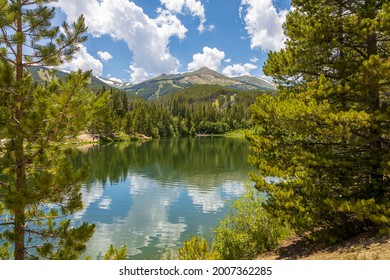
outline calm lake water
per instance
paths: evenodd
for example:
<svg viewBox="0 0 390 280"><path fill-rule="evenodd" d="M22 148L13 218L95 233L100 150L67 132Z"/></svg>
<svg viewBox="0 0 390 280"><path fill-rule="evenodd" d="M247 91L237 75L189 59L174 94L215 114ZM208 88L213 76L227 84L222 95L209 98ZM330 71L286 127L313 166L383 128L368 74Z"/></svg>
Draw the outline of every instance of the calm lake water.
<svg viewBox="0 0 390 280"><path fill-rule="evenodd" d="M213 230L228 211L226 203L241 195L244 191L244 184L249 183L248 173L251 169L247 161L249 151L248 144L245 139L214 137L202 137L200 138L182 138L155 140L141 144L131 143L123 143L96 146L88 149L80 148L81 152L77 158L76 164L88 163L90 167L90 175L82 190L85 209L73 217L76 224L87 222L96 224L96 230L83 257L88 254L94 259L101 259L111 243L119 248L123 243L127 245L129 259L158 259L167 254L173 257L183 241L199 233L211 239Z"/></svg>

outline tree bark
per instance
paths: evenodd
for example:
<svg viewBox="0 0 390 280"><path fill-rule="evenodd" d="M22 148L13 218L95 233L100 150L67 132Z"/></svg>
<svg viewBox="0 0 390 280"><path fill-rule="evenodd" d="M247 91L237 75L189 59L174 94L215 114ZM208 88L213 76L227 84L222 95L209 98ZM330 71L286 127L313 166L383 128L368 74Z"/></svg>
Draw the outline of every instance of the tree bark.
<svg viewBox="0 0 390 280"><path fill-rule="evenodd" d="M369 135L370 154L372 164L371 168L370 185L373 186L381 192L384 190L379 186L383 186L383 172L380 172L381 168L381 161L379 156L382 145L381 137L382 137L381 125L379 121L373 118L371 124ZM380 93L379 78L374 74L368 77L367 85L368 87L367 92L369 104L368 104L370 112L373 113L378 110L380 110ZM374 29L367 32L367 37L366 41L367 47L367 55L369 59L374 55L378 55L378 44L377 35ZM376 19L376 0L366 0L366 6L367 18L372 19Z"/></svg>
<svg viewBox="0 0 390 280"><path fill-rule="evenodd" d="M26 186L26 165L24 155L24 139L22 131L22 126L24 110L24 99L23 92L19 91L15 96L16 102L15 115L17 131L21 132L15 135L15 142L16 148L15 152L16 168L16 180L15 185L17 194L16 195L15 207L14 211L15 217L15 224L14 228L15 238L15 251L14 255L16 260L21 260L25 259L25 231L24 229L26 220L25 213L25 203L23 198ZM22 42L17 42L16 67L16 78L17 82L21 81L23 77L23 46ZM17 32L22 32L22 5L19 0L19 13L17 21Z"/></svg>

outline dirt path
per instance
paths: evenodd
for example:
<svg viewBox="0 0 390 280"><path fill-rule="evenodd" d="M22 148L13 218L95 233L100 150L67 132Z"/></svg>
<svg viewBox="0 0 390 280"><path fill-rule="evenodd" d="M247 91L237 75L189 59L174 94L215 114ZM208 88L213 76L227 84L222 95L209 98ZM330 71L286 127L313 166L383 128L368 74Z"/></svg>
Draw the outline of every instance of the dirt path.
<svg viewBox="0 0 390 280"><path fill-rule="evenodd" d="M380 237L375 232L362 234L340 243L331 246L327 246L315 244L303 238L295 236L282 242L277 250L274 252L259 256L258 259L269 260L349 260L390 260L390 236Z"/></svg>

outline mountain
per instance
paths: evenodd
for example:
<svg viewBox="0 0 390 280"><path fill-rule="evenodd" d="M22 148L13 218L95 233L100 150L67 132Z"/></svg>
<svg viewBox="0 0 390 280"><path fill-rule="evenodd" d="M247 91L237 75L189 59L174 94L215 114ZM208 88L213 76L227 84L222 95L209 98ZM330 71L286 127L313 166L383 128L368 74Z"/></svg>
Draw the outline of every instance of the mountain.
<svg viewBox="0 0 390 280"><path fill-rule="evenodd" d="M40 66L30 66L26 68L30 71L30 72L36 82L41 83L49 83L53 80L58 79L63 79L69 75L70 71L62 70ZM96 91L104 87L108 88L112 87L113 88L117 88L120 84L110 80L102 78L96 76L92 76L88 83L92 91Z"/></svg>
<svg viewBox="0 0 390 280"><path fill-rule="evenodd" d="M36 82L41 83L48 83L55 79L63 79L70 73L69 71L61 70L39 66L29 66L31 67L27 67ZM97 90L103 87L103 86L108 87L116 87L113 81L111 85L110 85L107 79L105 79L99 78L95 76L91 76L89 83L92 90Z"/></svg>
<svg viewBox="0 0 390 280"><path fill-rule="evenodd" d="M274 90L276 89L275 85L261 78L252 76L228 77L221 74L206 67L204 67L192 72L177 74L162 74L156 77L137 84L129 84L126 86L122 86L121 89L147 99L157 99L162 96L194 85L218 85L229 88L239 90Z"/></svg>
<svg viewBox="0 0 390 280"><path fill-rule="evenodd" d="M200 85L217 85L236 90L263 90L267 91L276 89L274 84L261 78L252 76L228 77L221 74L206 67L204 67L194 71L177 74L163 74L148 80L136 84L130 83L122 83L102 77L91 76L90 86L92 90L97 90L103 87L110 88L116 88L127 92L129 96L137 96L146 99L157 99L162 96L193 86ZM63 79L70 73L68 71L60 70L38 66L27 67L37 82L43 83L48 82L58 78Z"/></svg>
<svg viewBox="0 0 390 280"><path fill-rule="evenodd" d="M252 85L256 87L263 88L267 90L275 90L276 88L275 84L267 80L261 78L245 75L247 76L243 76L235 77L234 79L248 84Z"/></svg>

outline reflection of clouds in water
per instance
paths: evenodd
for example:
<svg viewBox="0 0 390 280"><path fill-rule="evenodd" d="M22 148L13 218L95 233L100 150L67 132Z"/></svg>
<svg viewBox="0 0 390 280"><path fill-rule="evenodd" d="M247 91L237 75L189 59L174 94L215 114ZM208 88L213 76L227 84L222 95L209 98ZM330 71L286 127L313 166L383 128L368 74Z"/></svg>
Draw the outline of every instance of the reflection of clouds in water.
<svg viewBox="0 0 390 280"><path fill-rule="evenodd" d="M245 189L242 183L237 181L227 181L222 184L221 188L216 188L204 190L205 189L194 188L188 189L188 194L192 199L194 205L201 206L203 213L216 212L223 208L225 203L226 195L230 197L238 197L244 193Z"/></svg>
<svg viewBox="0 0 390 280"><path fill-rule="evenodd" d="M89 243L86 254L96 258L102 258L111 243L118 248L124 244L127 245L129 255L142 254L142 248L152 245L164 249L176 247L180 245L182 235L188 228L186 218L179 214L178 219L173 223L169 218L170 206L179 200L183 188L178 186L162 187L159 182L146 177L133 174L129 174L127 181L123 184L110 188L110 192L125 190L131 198L132 203L127 213L121 213L109 224L101 221L99 216L94 216L92 222L97 225L96 231ZM200 206L202 213L210 213L220 211L224 206L224 200L230 197L237 197L245 192L242 183L235 181L227 181L215 188L186 187L185 190L192 201L187 207ZM102 184L96 183L88 190L83 187L83 200L85 206L108 210L112 208L114 203L109 194L105 193ZM78 214L78 220L84 216L86 208ZM202 226L198 226L198 233L202 234L205 230ZM90 209L89 213L93 213L95 209Z"/></svg>
<svg viewBox="0 0 390 280"><path fill-rule="evenodd" d="M92 184L91 184L89 188L88 188L84 186L81 188L82 199L83 203L83 209L75 214L73 217L76 220L80 219L83 217L87 210L90 204L97 201L103 196L104 188L102 183L98 181Z"/></svg>
<svg viewBox="0 0 390 280"><path fill-rule="evenodd" d="M169 248L176 247L178 242L180 239L182 233L186 230L187 226L184 222L185 222L184 218L183 221L180 223L175 224L164 221L160 222L158 226L159 230L158 230L157 234L159 237L160 241L158 245L157 246L161 248Z"/></svg>
<svg viewBox="0 0 390 280"><path fill-rule="evenodd" d="M110 234L113 230L114 225L110 224L94 223L96 224L96 228L94 233L89 241L87 245L87 249L85 253L85 255L89 255L93 259L102 259L107 251L111 244L117 244L113 242L111 237ZM93 246L89 245L93 243Z"/></svg>
<svg viewBox="0 0 390 280"><path fill-rule="evenodd" d="M118 248L126 243L129 254L135 259L151 259L167 249L179 247L184 239L197 234L207 234L212 238L211 230L226 211L225 203L245 192L242 184L237 182L248 180L247 176L248 168L243 165L246 154L245 146L239 142L230 153L226 154L226 150L232 148L230 139L190 139L175 141L148 142L142 145L112 145L99 147L99 151L93 151L87 161L97 163L97 172L102 168L101 163L107 163L107 173L99 176L105 178L104 185L95 182L89 189L83 188L83 201L86 208L75 216L75 225L84 221L96 224L96 231L88 245L86 254L101 258L112 243Z"/></svg>
<svg viewBox="0 0 390 280"><path fill-rule="evenodd" d="M158 239L158 247L163 248L175 247L179 244L181 235L187 228L184 217L180 217L177 224L170 222L168 212L170 205L177 200L180 194L180 188L161 188L157 182L148 178L134 175L130 175L128 180L130 185L129 193L132 198L132 204L130 209L125 217L117 218L113 224L104 224L99 222L97 216L97 227L96 232L89 243L94 245L92 248L88 247L86 254L90 254L94 258L107 251L109 245L114 244L118 247L126 243L129 255L135 255L141 253L140 248L148 245L154 240ZM109 206L110 202L104 197L98 206ZM94 202L99 198L95 198Z"/></svg>
<svg viewBox="0 0 390 280"><path fill-rule="evenodd" d="M244 194L245 190L245 188L242 182L234 181L227 181L222 184L222 186L223 192L232 196L237 197L238 197Z"/></svg>
<svg viewBox="0 0 390 280"><path fill-rule="evenodd" d="M138 195L150 190L151 189L157 189L160 187L158 183L151 179L147 177L145 177L141 175L136 175L132 174L128 176L131 183L130 194L131 195Z"/></svg>
<svg viewBox="0 0 390 280"><path fill-rule="evenodd" d="M112 201L110 198L106 197L104 199L103 197L99 203L98 207L101 209L109 210L110 209L110 205Z"/></svg>
<svg viewBox="0 0 390 280"><path fill-rule="evenodd" d="M182 232L184 232L187 226L184 218L177 223L173 223L169 222L168 210L170 205L177 200L180 194L180 190L178 187L166 188L161 188L158 182L145 177L135 176L134 175L130 177L132 185L130 192L133 196L133 205L126 222L127 226L134 229L132 233L152 237L159 236L159 247L168 247L175 243L177 243L180 238ZM143 246L148 246L148 239L147 241L141 245Z"/></svg>
<svg viewBox="0 0 390 280"><path fill-rule="evenodd" d="M205 190L194 188L190 188L192 189L188 189L188 193L189 197L191 197L194 205L196 205L201 206L203 214L204 213L215 212L224 207L224 202L220 192L216 189L209 190Z"/></svg>

